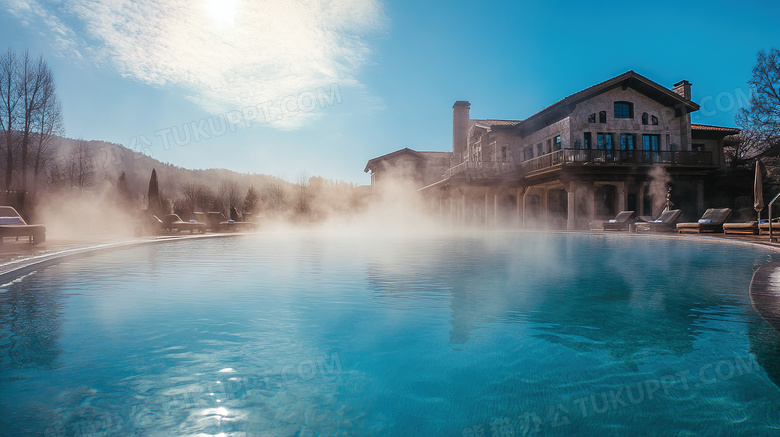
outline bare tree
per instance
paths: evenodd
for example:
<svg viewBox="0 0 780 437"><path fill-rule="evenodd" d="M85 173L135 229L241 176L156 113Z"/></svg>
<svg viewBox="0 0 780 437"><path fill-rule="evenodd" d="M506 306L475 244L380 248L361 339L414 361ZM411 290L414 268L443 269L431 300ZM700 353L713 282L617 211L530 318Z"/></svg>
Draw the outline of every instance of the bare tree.
<svg viewBox="0 0 780 437"><path fill-rule="evenodd" d="M736 116L736 122L743 130L742 137L751 150L760 152L780 143L780 50L773 48L767 52L763 50L758 52L756 64L753 69L753 76L748 83L751 91L749 107L740 109Z"/></svg>
<svg viewBox="0 0 780 437"><path fill-rule="evenodd" d="M23 105L21 109L21 158L21 192L25 193L27 186L27 177L29 154L29 147L32 135L37 130L35 124L39 119L40 106L46 79L50 75L48 66L41 55L37 60L32 59L29 51L25 49L19 64L21 101Z"/></svg>
<svg viewBox="0 0 780 437"><path fill-rule="evenodd" d="M298 214L308 214L310 207L309 176L304 172L300 172L296 185L296 190L295 209Z"/></svg>
<svg viewBox="0 0 780 437"><path fill-rule="evenodd" d="M188 182L182 186L183 206L187 212L192 213L199 209L206 209L210 207L213 202L213 193L209 188L202 184L194 182Z"/></svg>
<svg viewBox="0 0 780 437"><path fill-rule="evenodd" d="M62 110L60 102L56 94L56 87L54 79L50 69L46 68L44 71L43 84L36 124L37 128L35 138L32 144L33 170L33 197L37 194L39 183L40 173L46 166L47 161L51 158L50 144L55 137L63 132L62 115Z"/></svg>
<svg viewBox="0 0 780 437"><path fill-rule="evenodd" d="M10 189L12 181L13 163L13 133L16 128L17 108L21 95L18 80L18 64L16 53L10 48L0 56L0 99L2 99L0 110L0 126L3 130L5 140L6 162L5 189Z"/></svg>
<svg viewBox="0 0 780 437"><path fill-rule="evenodd" d="M71 150L65 164L65 173L71 188L76 188L83 189L92 185L95 173L94 159L94 154L86 141L80 139Z"/></svg>
<svg viewBox="0 0 780 437"><path fill-rule="evenodd" d="M237 182L225 179L221 181L218 197L222 208L222 212L228 216L230 215L230 209L239 206L241 201L240 193Z"/></svg>
<svg viewBox="0 0 780 437"><path fill-rule="evenodd" d="M278 212L284 209L287 204L287 191L281 180L276 180L269 185L266 191L266 194L268 206L272 211Z"/></svg>

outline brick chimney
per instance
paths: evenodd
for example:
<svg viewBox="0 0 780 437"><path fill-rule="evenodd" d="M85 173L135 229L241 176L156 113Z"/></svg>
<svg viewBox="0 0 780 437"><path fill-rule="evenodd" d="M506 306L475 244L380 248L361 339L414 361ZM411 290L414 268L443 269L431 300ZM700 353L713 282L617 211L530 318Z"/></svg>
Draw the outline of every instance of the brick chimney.
<svg viewBox="0 0 780 437"><path fill-rule="evenodd" d="M688 80L683 80L673 85L673 91L687 100L691 100L691 84Z"/></svg>
<svg viewBox="0 0 780 437"><path fill-rule="evenodd" d="M456 101L453 107L453 155L455 163L459 163L463 161L462 157L467 147L467 139L469 124L469 119L470 103L467 101Z"/></svg>

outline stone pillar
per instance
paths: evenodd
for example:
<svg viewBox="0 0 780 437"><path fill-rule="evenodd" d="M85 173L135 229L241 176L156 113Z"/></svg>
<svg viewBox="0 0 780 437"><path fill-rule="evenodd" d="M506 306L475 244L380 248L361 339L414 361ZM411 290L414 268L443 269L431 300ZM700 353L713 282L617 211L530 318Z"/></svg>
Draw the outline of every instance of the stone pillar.
<svg viewBox="0 0 780 437"><path fill-rule="evenodd" d="M575 200L574 184L569 184L569 190L567 190L567 208L568 212L567 223L567 230L576 230L576 204Z"/></svg>
<svg viewBox="0 0 780 437"><path fill-rule="evenodd" d="M517 188L516 191L516 225L519 227L523 226L522 225L521 206L520 201L521 203L521 188Z"/></svg>
<svg viewBox="0 0 780 437"><path fill-rule="evenodd" d="M697 180L697 215L702 215L705 209L704 200L704 180Z"/></svg>
<svg viewBox="0 0 780 437"><path fill-rule="evenodd" d="M627 199L626 186L625 182L619 182L617 186L618 198L618 212L626 210L627 204Z"/></svg>
<svg viewBox="0 0 780 437"><path fill-rule="evenodd" d="M527 198L529 190L527 189L526 189L522 197L522 227L525 228L527 227Z"/></svg>
<svg viewBox="0 0 780 437"><path fill-rule="evenodd" d="M461 193L460 198L460 206L462 211L460 215L460 224L465 226L466 222L466 193Z"/></svg>
<svg viewBox="0 0 780 437"><path fill-rule="evenodd" d="M645 215L644 206L644 204L645 182L643 182L639 185L638 200L637 198L638 204L639 214L637 215Z"/></svg>
<svg viewBox="0 0 780 437"><path fill-rule="evenodd" d="M493 213L494 217L494 227L498 227L498 194L494 192L494 203L494 209L493 207L494 211Z"/></svg>
<svg viewBox="0 0 780 437"><path fill-rule="evenodd" d="M489 189L485 188L484 207L484 216L485 226L487 227L489 223L488 212L488 199Z"/></svg>

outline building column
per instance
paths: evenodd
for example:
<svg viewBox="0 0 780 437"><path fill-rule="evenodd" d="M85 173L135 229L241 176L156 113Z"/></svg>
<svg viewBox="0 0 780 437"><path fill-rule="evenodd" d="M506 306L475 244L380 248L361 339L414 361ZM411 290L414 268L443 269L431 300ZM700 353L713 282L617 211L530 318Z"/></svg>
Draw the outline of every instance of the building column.
<svg viewBox="0 0 780 437"><path fill-rule="evenodd" d="M543 189L543 194L540 201L543 214L542 219L546 227L549 227L549 221L548 198L548 194L549 190L546 188Z"/></svg>
<svg viewBox="0 0 780 437"><path fill-rule="evenodd" d="M526 187L524 194L523 192L522 201L522 227L525 228L527 227L527 198L529 191Z"/></svg>
<svg viewBox="0 0 780 437"><path fill-rule="evenodd" d="M625 182L620 182L617 187L618 197L618 212L626 210L627 204L627 195L626 186Z"/></svg>
<svg viewBox="0 0 780 437"><path fill-rule="evenodd" d="M489 226L488 207L488 199L489 189L487 188L485 189L484 204L484 216L485 226L487 227Z"/></svg>
<svg viewBox="0 0 780 437"><path fill-rule="evenodd" d="M697 180L697 215L703 214L705 209L704 200L704 180Z"/></svg>
<svg viewBox="0 0 780 437"><path fill-rule="evenodd" d="M645 215L644 206L644 204L645 182L643 182L639 184L638 200L637 198L638 204L639 214L637 214L641 216Z"/></svg>
<svg viewBox="0 0 780 437"><path fill-rule="evenodd" d="M461 193L461 207L462 211L461 216L461 225L465 225L466 223L466 197L465 193Z"/></svg>
<svg viewBox="0 0 780 437"><path fill-rule="evenodd" d="M518 187L516 190L516 224L518 227L522 226L522 220L520 203L521 201L521 188Z"/></svg>
<svg viewBox="0 0 780 437"><path fill-rule="evenodd" d="M498 228L498 194L494 192L494 203L493 213L494 215L494 227Z"/></svg>

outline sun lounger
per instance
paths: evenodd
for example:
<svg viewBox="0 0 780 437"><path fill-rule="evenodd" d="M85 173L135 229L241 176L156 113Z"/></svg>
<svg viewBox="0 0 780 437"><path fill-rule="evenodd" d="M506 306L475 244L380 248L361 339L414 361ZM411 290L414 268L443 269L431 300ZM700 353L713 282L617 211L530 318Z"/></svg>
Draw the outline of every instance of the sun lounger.
<svg viewBox="0 0 780 437"><path fill-rule="evenodd" d="M681 214L681 210L672 210L666 211L657 219L644 222L636 222L636 231L661 232L673 232Z"/></svg>
<svg viewBox="0 0 780 437"><path fill-rule="evenodd" d="M759 225L758 221L752 221L750 222L726 223L723 224L723 228L724 234L732 234L753 235L757 235L759 232ZM768 232L768 226L767 228L767 234Z"/></svg>
<svg viewBox="0 0 780 437"><path fill-rule="evenodd" d="M217 232L220 231L220 223L226 221L224 214L220 212L216 212L212 211L213 212L207 212L205 216L205 222L209 230L213 232Z"/></svg>
<svg viewBox="0 0 780 437"><path fill-rule="evenodd" d="M677 231L680 233L696 233L711 232L716 233L723 232L723 225L730 216L733 211L729 208L710 208L712 209L707 209L698 222L682 223L677 224Z"/></svg>
<svg viewBox="0 0 780 437"><path fill-rule="evenodd" d="M621 211L614 219L606 221L592 221L589 225L590 230L607 231L620 231L627 230L630 223L633 223L635 216L635 211Z"/></svg>
<svg viewBox="0 0 780 437"><path fill-rule="evenodd" d="M28 225L17 211L13 207L7 206L0 206L0 243L1 245L4 237L13 237L28 236L31 244L35 245L44 242L46 229L44 225Z"/></svg>
<svg viewBox="0 0 780 437"><path fill-rule="evenodd" d="M219 227L220 231L231 232L244 232L253 231L257 229L258 224L254 222L237 221L231 220L220 222Z"/></svg>
<svg viewBox="0 0 780 437"><path fill-rule="evenodd" d="M164 230L171 232L175 230L179 232L184 231L188 231L191 233L205 233L207 224L198 222L194 220L184 222L177 214L169 214L162 218L163 225L162 226Z"/></svg>
<svg viewBox="0 0 780 437"><path fill-rule="evenodd" d="M758 225L759 230L759 234L764 235L769 235L769 222L763 219ZM780 219L773 219L772 222L772 227L773 233L780 231Z"/></svg>

